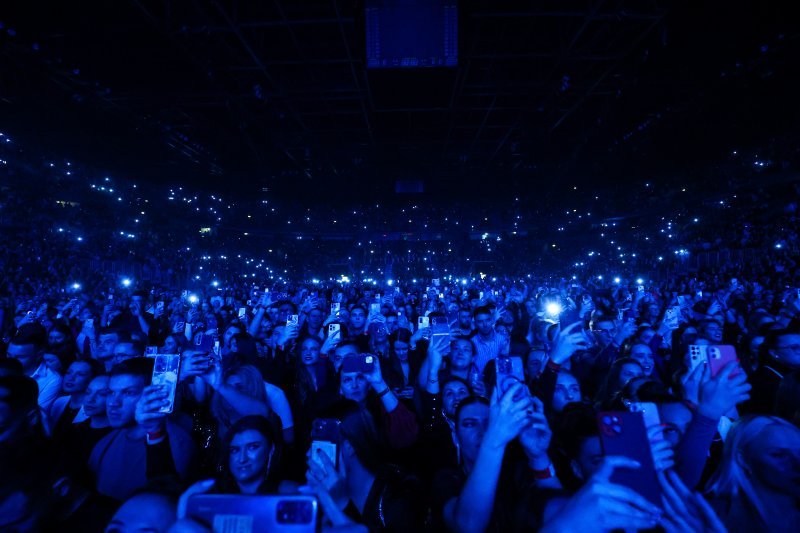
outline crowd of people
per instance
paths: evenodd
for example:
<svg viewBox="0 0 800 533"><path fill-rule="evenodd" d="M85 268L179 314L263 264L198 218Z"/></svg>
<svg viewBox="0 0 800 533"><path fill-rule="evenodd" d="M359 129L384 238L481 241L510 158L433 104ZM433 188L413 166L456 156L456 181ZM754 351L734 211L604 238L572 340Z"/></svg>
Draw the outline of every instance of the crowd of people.
<svg viewBox="0 0 800 533"><path fill-rule="evenodd" d="M796 531L800 525L800 288L794 254L785 250L780 261L737 264L674 276L661 282L623 279L421 279L414 283L242 283L199 291L137 286L91 291L80 288L47 296L24 293L34 280L19 288L3 305L4 356L0 361L0 529L7 530L203 531L213 526L192 512L192 499L204 494L314 496L324 528L381 531L443 530L460 531L663 529L669 531ZM636 455L636 424L622 414L643 411L645 450ZM180 359L173 384L156 379L163 361Z"/></svg>
<svg viewBox="0 0 800 533"><path fill-rule="evenodd" d="M130 183L68 179L71 171L32 182L10 174L0 210L3 238L0 260L0 531L218 531L232 526L211 515L239 516L252 500L264 511L272 501L283 524L300 519L330 531L468 531L660 529L667 531L798 531L800 526L800 291L796 184L780 182L754 189L744 182L724 199L712 198L672 216L660 214L682 194L678 183L659 204L650 192L634 195L639 210L618 218L608 205L591 208L590 196L553 223L554 208L514 198L506 211L484 207L462 211L419 205L386 209L377 204L359 210L299 208L192 196L177 187L160 199ZM702 254L719 253L718 261L694 261ZM254 531L281 529L257 521Z"/></svg>

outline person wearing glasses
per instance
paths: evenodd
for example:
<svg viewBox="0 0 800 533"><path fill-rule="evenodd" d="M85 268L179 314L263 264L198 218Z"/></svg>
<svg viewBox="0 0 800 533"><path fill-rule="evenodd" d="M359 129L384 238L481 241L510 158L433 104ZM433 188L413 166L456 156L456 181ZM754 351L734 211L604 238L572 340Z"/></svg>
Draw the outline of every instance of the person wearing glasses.
<svg viewBox="0 0 800 533"><path fill-rule="evenodd" d="M761 363L753 375L751 382L753 386L752 398L745 411L755 414L773 414L775 410L775 401L777 392L785 376L792 371L800 370L800 333L786 329L772 330L767 334L761 352Z"/></svg>

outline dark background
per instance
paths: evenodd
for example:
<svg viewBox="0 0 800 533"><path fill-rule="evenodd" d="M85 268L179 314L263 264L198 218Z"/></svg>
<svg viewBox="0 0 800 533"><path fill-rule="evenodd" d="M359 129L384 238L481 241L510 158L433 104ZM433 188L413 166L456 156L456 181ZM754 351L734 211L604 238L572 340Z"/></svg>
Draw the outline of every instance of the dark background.
<svg viewBox="0 0 800 533"><path fill-rule="evenodd" d="M459 62L457 68L367 70L363 2L336 0L195 1L137 0L74 2L4 1L0 13L0 125L22 143L93 164L94 171L151 183L186 184L203 189L251 197L265 192L281 198L359 202L369 199L392 200L397 180L423 181L426 201L482 201L519 192L535 198L549 198L562 187L585 186L610 189L651 181L705 180L712 185L759 158L784 171L796 167L800 84L800 24L792 2L579 1L575 0L459 2Z"/></svg>

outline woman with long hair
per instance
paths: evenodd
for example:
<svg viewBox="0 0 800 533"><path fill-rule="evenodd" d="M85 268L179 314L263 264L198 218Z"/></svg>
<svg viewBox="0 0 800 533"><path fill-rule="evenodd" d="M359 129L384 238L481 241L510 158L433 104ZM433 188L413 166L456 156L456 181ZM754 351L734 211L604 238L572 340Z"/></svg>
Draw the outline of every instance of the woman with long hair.
<svg viewBox="0 0 800 533"><path fill-rule="evenodd" d="M800 429L778 417L749 415L742 418L735 423L727 435L720 466L709 481L707 492L723 522L733 531L800 531Z"/></svg>

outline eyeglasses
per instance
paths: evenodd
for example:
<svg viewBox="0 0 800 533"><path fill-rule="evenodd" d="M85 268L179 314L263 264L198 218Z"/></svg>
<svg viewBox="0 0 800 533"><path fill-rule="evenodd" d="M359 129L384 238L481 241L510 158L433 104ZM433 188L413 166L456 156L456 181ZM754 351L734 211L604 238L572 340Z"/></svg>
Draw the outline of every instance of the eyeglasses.
<svg viewBox="0 0 800 533"><path fill-rule="evenodd" d="M599 333L610 335L614 333L614 329L604 329L596 328L598 329L593 329L594 332Z"/></svg>

